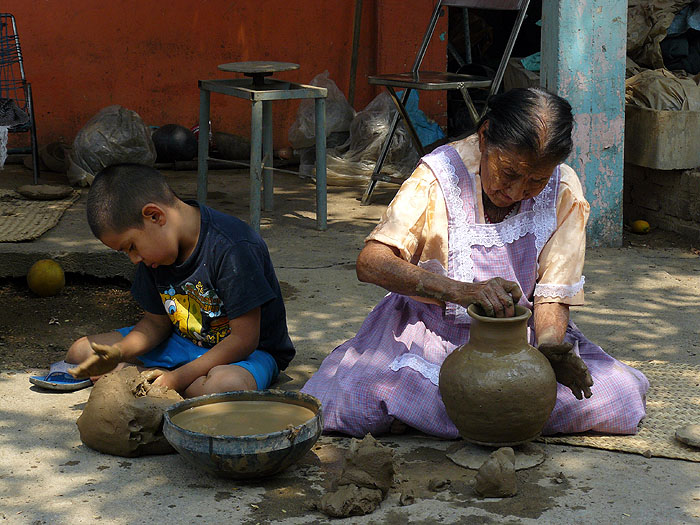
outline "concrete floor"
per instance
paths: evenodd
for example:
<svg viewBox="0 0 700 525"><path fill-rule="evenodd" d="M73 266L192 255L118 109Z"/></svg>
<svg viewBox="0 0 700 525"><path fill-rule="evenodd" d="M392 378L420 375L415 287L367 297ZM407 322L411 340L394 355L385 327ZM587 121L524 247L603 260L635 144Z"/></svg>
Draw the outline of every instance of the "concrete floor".
<svg viewBox="0 0 700 525"><path fill-rule="evenodd" d="M75 422L90 393L48 394L29 388L27 370L0 371L0 519L10 523L144 523L156 521L179 523L327 523L330 519L309 507L330 485L348 438L325 436L301 462L272 479L251 483L238 483L207 476L174 455L130 459L107 456L88 449L80 441ZM515 498L486 500L476 497L470 485L474 472L455 466L444 455L454 443L419 435L380 438L382 443L395 449L398 487L409 481L422 488L414 505L400 507L398 489L392 490L379 509L371 515L334 521L338 523L582 523L700 523L700 466L696 463L562 445L542 445L548 457L542 465L518 474L520 492ZM329 187L329 230L315 231L314 186L291 175L276 175L275 210L263 212L262 234L268 244L285 295L290 333L299 351L280 388L298 389L335 345L352 336L385 291L356 281L354 259L396 188L381 189L371 207L360 207L361 188ZM662 237L641 237L622 248L589 248L585 267L587 304L574 310L571 316L587 336L617 358L636 360L656 359L700 365L700 334L697 320L700 295L700 258L685 246L664 243ZM67 271L97 275L131 275L129 260L93 240L83 219L85 194L53 230L33 242L0 244L0 277L23 275L34 259L48 255L61 260ZM210 171L209 205L247 219L247 178L241 171ZM195 172L167 172L173 186L182 197L193 197L197 191ZM29 172L9 165L0 176L2 188L30 181ZM427 490L430 478L452 479L448 488L435 492Z"/></svg>

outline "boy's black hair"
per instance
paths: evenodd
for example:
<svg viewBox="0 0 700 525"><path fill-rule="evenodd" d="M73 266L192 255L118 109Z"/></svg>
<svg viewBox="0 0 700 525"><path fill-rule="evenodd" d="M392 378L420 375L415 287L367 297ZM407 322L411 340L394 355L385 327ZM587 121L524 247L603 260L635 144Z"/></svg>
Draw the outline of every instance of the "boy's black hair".
<svg viewBox="0 0 700 525"><path fill-rule="evenodd" d="M532 87L528 88L516 88L491 98L488 103L488 110L479 123L477 130L488 120L489 126L483 131L488 144L503 150L534 154L542 160L561 163L568 157L573 147L572 137L573 119L571 106L565 99L542 88Z"/></svg>
<svg viewBox="0 0 700 525"><path fill-rule="evenodd" d="M100 239L105 232L121 233L131 228L143 228L142 208L149 203L168 205L174 205L178 198L168 184L165 178L157 169L141 164L125 163L105 167L96 175L90 189L87 200L87 220L93 234Z"/></svg>

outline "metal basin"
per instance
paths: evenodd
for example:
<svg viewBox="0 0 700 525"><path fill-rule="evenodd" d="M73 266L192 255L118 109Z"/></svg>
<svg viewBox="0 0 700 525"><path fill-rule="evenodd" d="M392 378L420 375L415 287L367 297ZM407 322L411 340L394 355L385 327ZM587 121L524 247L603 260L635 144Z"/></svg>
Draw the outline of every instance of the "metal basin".
<svg viewBox="0 0 700 525"><path fill-rule="evenodd" d="M303 393L276 390L264 391L241 391L206 395L182 401L168 408L164 415L163 433L168 441L186 460L210 473L218 476L236 479L254 479L270 476L281 471L297 461L309 451L322 432L322 414L320 401L314 397ZM172 422L172 417L181 412L194 407L229 401L272 401L299 405L312 411L315 415L303 424L272 433L241 436L215 436L193 431L180 427Z"/></svg>

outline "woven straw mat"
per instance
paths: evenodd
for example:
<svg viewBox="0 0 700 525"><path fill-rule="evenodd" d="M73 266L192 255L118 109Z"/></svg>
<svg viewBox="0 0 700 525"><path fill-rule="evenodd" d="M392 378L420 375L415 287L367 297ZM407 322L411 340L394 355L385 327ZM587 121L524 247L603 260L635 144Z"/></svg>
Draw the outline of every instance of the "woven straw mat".
<svg viewBox="0 0 700 525"><path fill-rule="evenodd" d="M700 366L660 361L641 362L637 361L624 361L629 365L643 372L650 381L650 387L647 397L647 415L640 424L638 434L625 436L585 433L573 435L540 437L538 441L550 444L564 444L635 453L647 456L672 458L700 462L700 449L686 445L675 438L675 432L680 427L692 424L700 424Z"/></svg>
<svg viewBox="0 0 700 525"><path fill-rule="evenodd" d="M2 189L0 193L0 242L8 242L29 241L37 238L56 225L65 211L80 197L80 193L76 191L71 195L63 199L53 200L28 200L14 191Z"/></svg>

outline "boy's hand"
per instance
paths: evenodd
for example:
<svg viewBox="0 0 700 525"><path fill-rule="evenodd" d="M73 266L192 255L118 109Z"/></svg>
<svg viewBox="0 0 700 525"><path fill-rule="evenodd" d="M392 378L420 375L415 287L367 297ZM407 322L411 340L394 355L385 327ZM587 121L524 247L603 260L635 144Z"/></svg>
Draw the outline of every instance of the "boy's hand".
<svg viewBox="0 0 700 525"><path fill-rule="evenodd" d="M122 361L122 355L120 350L117 346L111 345L104 345L96 343L90 343L94 353L76 367L67 371L74 377L78 379L86 378L103 375L113 370Z"/></svg>
<svg viewBox="0 0 700 525"><path fill-rule="evenodd" d="M142 373L143 378L150 383L153 383L158 377L162 376L165 372L165 370L159 369L150 369L143 372Z"/></svg>
<svg viewBox="0 0 700 525"><path fill-rule="evenodd" d="M166 387L178 391L181 387L176 380L175 373L159 369L155 369L144 372L145 379L150 382L152 387L158 387L156 386Z"/></svg>

